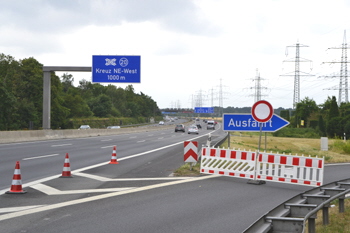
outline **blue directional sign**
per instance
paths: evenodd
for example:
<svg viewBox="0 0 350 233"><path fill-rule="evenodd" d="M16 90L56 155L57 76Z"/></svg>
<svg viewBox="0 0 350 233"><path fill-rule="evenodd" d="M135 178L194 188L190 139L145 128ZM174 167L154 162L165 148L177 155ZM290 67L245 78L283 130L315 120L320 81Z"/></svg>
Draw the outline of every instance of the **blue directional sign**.
<svg viewBox="0 0 350 233"><path fill-rule="evenodd" d="M194 109L194 113L214 113L214 108L212 107L195 107Z"/></svg>
<svg viewBox="0 0 350 233"><path fill-rule="evenodd" d="M290 124L289 123L289 122L279 116L275 114L272 117L269 121L262 123L255 121L251 114L224 114L223 117L223 130L226 131L260 131L260 124L262 124L262 132L274 132Z"/></svg>
<svg viewBox="0 0 350 233"><path fill-rule="evenodd" d="M122 83L140 83L140 56L116 56L94 55L92 58L92 82L103 83L115 83L113 82Z"/></svg>

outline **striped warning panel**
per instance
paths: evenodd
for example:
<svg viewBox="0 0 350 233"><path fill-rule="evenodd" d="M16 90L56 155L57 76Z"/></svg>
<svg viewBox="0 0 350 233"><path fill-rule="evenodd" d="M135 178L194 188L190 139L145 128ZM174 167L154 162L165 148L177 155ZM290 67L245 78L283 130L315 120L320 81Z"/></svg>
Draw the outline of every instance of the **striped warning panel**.
<svg viewBox="0 0 350 233"><path fill-rule="evenodd" d="M226 176L236 177L241 178L247 178L252 179L254 175L255 152L251 152L221 149L217 148L203 147L202 152L201 167L200 172L206 174L216 174Z"/></svg>

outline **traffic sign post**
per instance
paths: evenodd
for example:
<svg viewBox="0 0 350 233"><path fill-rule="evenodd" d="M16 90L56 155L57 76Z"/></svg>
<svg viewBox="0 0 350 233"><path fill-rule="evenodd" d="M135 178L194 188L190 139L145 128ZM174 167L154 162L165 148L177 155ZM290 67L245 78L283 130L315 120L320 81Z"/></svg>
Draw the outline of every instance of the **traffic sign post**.
<svg viewBox="0 0 350 233"><path fill-rule="evenodd" d="M259 122L260 128L259 140L257 153L256 154L255 162L254 179L252 182L254 184L263 184L266 182L262 181L258 181L257 178L256 169L257 171L258 160L257 162L259 155L261 142L262 128L263 124L271 119L273 115L273 109L272 105L268 102L264 100L260 100L255 103L252 108L252 115L255 120Z"/></svg>

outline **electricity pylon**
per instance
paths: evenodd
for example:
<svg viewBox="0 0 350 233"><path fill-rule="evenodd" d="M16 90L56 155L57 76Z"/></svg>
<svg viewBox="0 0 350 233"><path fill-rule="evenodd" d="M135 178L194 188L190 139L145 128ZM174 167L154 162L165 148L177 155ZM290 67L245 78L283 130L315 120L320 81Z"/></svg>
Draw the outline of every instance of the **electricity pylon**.
<svg viewBox="0 0 350 233"><path fill-rule="evenodd" d="M254 89L255 90L254 99L255 103L260 100L262 96L268 96L266 95L262 95L261 91L263 89L267 89L266 87L262 87L261 84L261 80L265 80L260 77L260 73L257 68L256 71L256 77L252 80L255 81L255 85L254 87L250 87L250 89ZM252 96L251 94L250 96Z"/></svg>
<svg viewBox="0 0 350 233"><path fill-rule="evenodd" d="M311 60L300 58L300 47L309 47L306 45L299 44L299 42L298 41L295 45L287 46L286 49L286 57L288 54L288 48L291 47L295 47L296 49L295 59L293 60L286 60L283 62L294 62L295 64L295 68L294 72L289 72L295 74L289 74L279 75L282 76L294 76L294 88L293 105L293 109L295 109L298 102L299 104L300 100L300 76L315 76L301 71L300 70L300 62L311 62Z"/></svg>
<svg viewBox="0 0 350 233"><path fill-rule="evenodd" d="M341 60L340 62L323 62L326 63L339 63L341 64L340 71L340 75L328 76L322 76L327 78L330 77L334 78L335 77L339 77L339 88L335 87L328 88L325 90L339 90L338 107L343 102L347 103L349 102L348 97L348 82L347 63L348 65L347 56L347 49L349 49L349 47L347 47L346 35L346 31L344 31L343 43L341 47L333 47L328 49L342 49L342 53Z"/></svg>

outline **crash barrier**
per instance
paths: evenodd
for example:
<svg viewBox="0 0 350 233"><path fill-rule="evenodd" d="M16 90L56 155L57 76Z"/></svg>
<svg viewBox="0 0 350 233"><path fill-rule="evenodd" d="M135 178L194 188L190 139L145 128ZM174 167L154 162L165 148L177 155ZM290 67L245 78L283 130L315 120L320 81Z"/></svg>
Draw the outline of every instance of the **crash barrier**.
<svg viewBox="0 0 350 233"><path fill-rule="evenodd" d="M316 220L318 211L322 210L322 215L323 225L329 225L329 208L331 202L337 199L339 200L339 213L343 213L345 210L345 206L344 201L350 192L350 179L333 182L323 186L312 189L303 193L299 194L278 206L263 216L245 230L243 233L250 233L263 232L267 233L278 232L293 232L298 233L305 232L307 227L309 233L315 233L316 229L315 218Z"/></svg>
<svg viewBox="0 0 350 233"><path fill-rule="evenodd" d="M322 158L318 158L277 154L263 152L259 152L258 161L255 174L255 165L256 153L257 152L225 149L204 147L202 148L201 173L212 174L244 178L254 179L256 173L256 179L270 181L313 186L321 186L323 181L324 159Z"/></svg>

